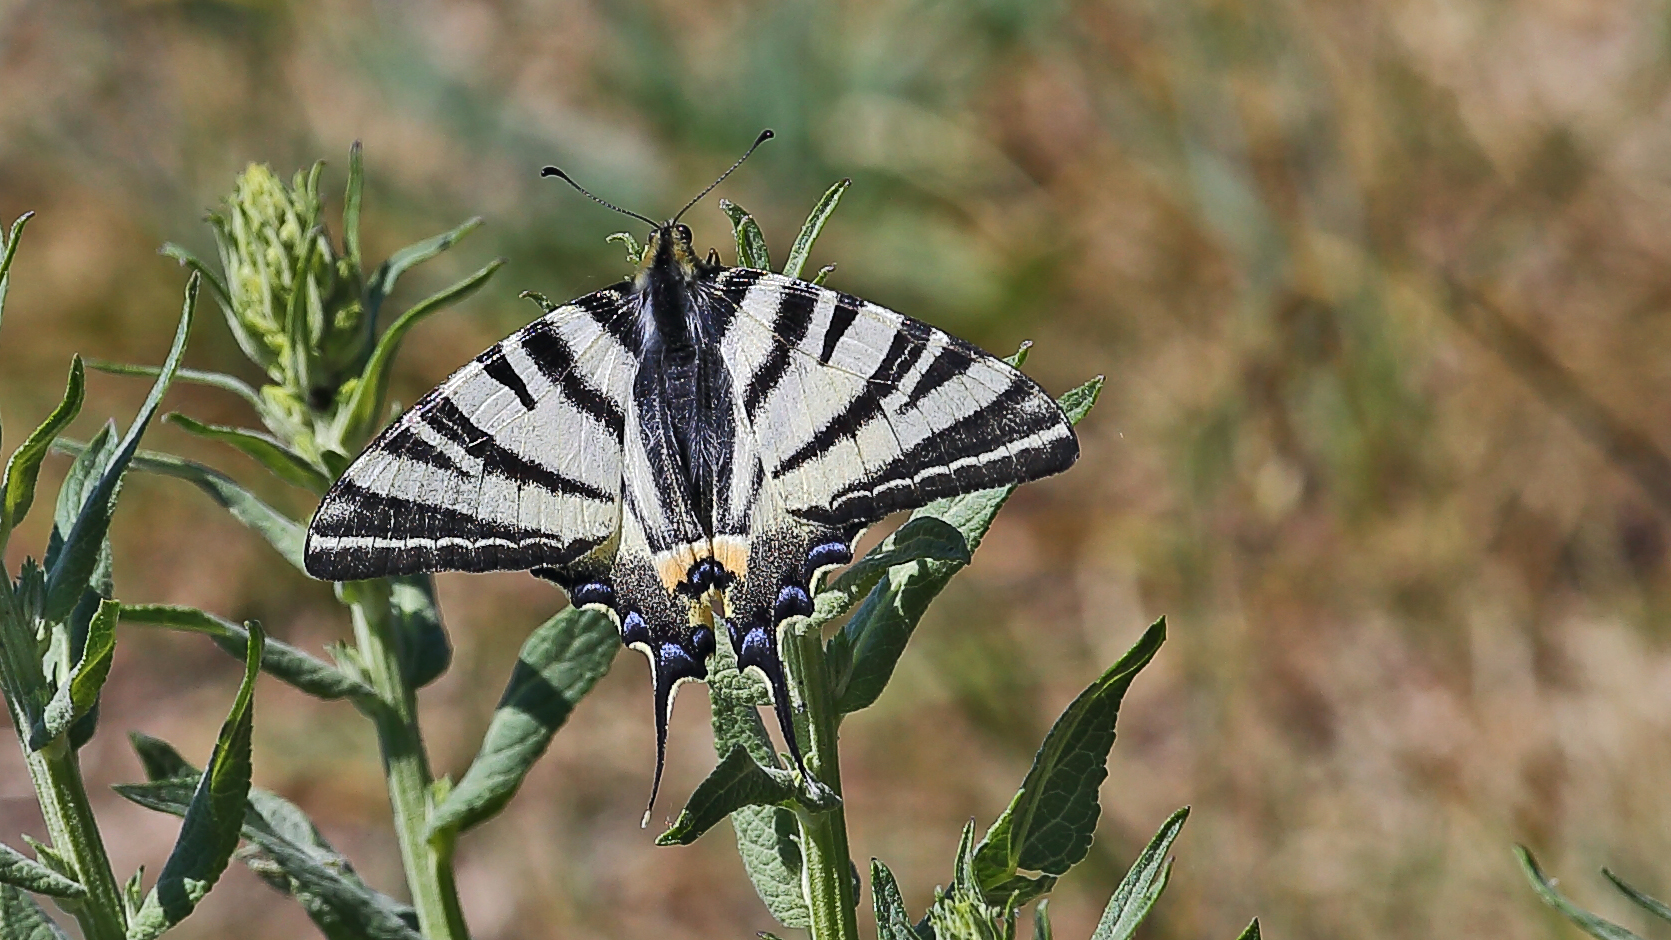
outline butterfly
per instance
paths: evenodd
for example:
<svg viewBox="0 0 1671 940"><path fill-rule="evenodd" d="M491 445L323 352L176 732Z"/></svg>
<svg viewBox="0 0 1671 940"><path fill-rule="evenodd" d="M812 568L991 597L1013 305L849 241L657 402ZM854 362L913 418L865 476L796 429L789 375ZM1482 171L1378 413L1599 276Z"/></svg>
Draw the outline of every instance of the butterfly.
<svg viewBox="0 0 1671 940"><path fill-rule="evenodd" d="M434 571L527 570L564 588L574 606L603 609L617 622L623 643L648 657L653 685L657 748L651 805L661 783L670 710L682 682L706 680L719 629L725 629L739 668L764 677L786 745L804 775L780 645L784 623L813 613L813 590L825 571L850 563L859 533L885 516L945 497L1037 479L1069 468L1080 452L1073 428L1056 401L1020 371L948 333L858 297L774 273L698 258L682 215L742 163L738 162L670 220L661 223L603 202L554 167L545 169L596 201L652 226L633 277L559 306L543 302L544 316L474 358L385 429L329 488L308 529L304 564L315 578L343 581Z"/></svg>

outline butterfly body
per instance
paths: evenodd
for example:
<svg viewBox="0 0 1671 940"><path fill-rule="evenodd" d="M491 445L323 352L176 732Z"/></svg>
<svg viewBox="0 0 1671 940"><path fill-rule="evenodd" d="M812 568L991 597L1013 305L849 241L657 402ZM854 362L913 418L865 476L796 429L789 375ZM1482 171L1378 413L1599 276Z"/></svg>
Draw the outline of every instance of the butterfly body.
<svg viewBox="0 0 1671 940"><path fill-rule="evenodd" d="M655 690L659 784L668 715L679 684L706 678L720 628L726 631L740 667L764 674L787 745L800 762L778 638L786 620L810 614L819 572L848 563L859 531L882 516L945 496L1034 479L1065 469L1079 454L1072 428L1051 397L1017 370L934 328L849 295L782 276L697 258L688 227L670 221L652 230L640 267L631 279L560 306L467 364L384 431L329 491L309 529L305 560L315 577L348 580L433 570L529 570L564 587L575 605L604 608L617 620L625 643L649 658Z"/></svg>

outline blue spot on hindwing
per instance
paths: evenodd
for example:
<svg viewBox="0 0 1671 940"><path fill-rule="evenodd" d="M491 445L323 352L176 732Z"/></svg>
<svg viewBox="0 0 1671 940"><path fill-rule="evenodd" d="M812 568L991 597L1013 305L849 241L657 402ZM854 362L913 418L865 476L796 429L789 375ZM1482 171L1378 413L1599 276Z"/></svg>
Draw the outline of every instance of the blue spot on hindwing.
<svg viewBox="0 0 1671 940"><path fill-rule="evenodd" d="M812 614L814 609L812 599L805 589L793 584L787 584L780 589L774 608L774 621L779 623L793 616L807 616Z"/></svg>

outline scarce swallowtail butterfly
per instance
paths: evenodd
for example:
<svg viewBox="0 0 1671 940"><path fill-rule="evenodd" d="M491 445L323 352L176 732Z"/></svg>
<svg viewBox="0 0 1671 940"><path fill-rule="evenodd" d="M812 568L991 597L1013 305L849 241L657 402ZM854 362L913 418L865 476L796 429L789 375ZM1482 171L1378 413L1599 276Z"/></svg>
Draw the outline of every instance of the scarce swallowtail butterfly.
<svg viewBox="0 0 1671 940"><path fill-rule="evenodd" d="M623 642L648 657L653 680L657 757L651 804L660 785L669 712L680 683L706 679L718 629L726 630L740 669L758 669L768 683L781 733L804 774L779 642L785 621L813 613L812 591L824 571L847 564L860 531L892 512L924 506L934 499L1032 480L1063 471L1079 456L1075 432L1054 399L1017 369L936 328L854 296L777 274L699 259L681 217L711 186L666 223L619 210L652 225L641 263L631 278L564 304L477 356L383 431L329 490L308 529L304 562L313 576L335 582L443 570L528 570L563 587L574 605L602 609L616 620ZM546 168L604 206L560 170Z"/></svg>

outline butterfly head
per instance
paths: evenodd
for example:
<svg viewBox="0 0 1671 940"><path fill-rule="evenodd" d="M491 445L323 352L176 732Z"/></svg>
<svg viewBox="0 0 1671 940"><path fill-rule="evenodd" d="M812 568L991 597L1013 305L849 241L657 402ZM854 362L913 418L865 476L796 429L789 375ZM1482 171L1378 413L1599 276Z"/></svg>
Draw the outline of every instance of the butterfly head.
<svg viewBox="0 0 1671 940"><path fill-rule="evenodd" d="M646 247L638 274L640 278L647 277L652 269L687 280L694 280L697 275L699 260L693 246L693 235L688 225L675 221L670 221L659 225L649 233Z"/></svg>

